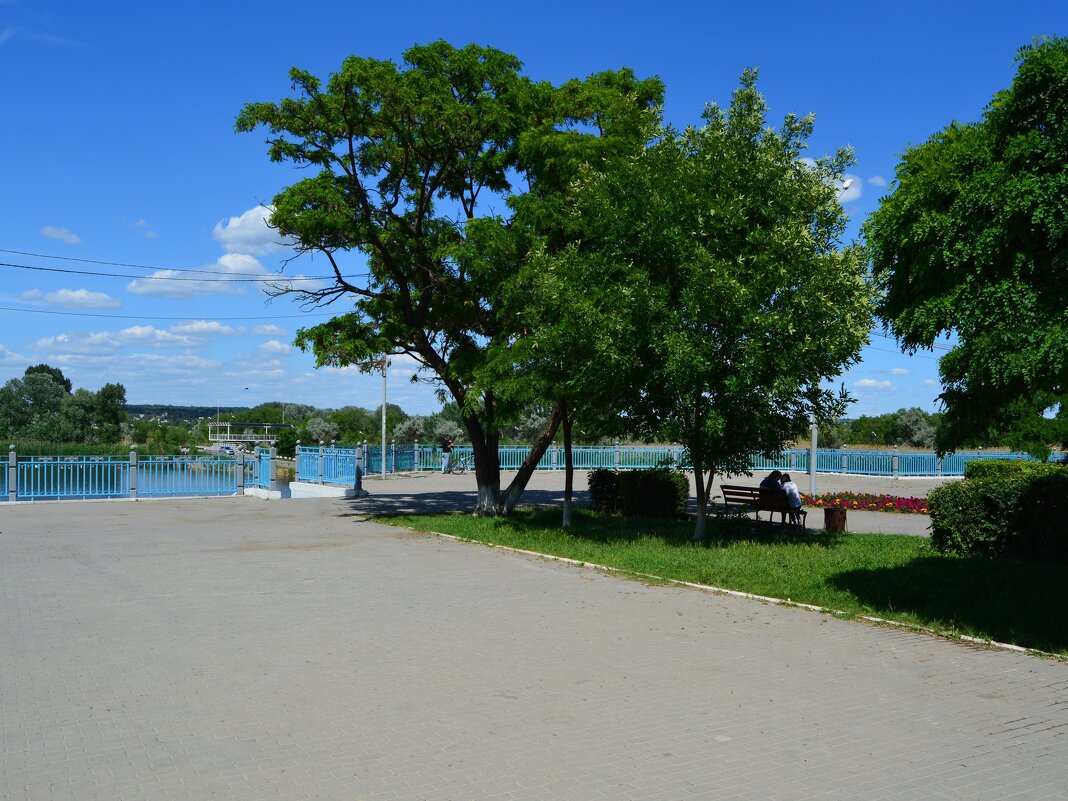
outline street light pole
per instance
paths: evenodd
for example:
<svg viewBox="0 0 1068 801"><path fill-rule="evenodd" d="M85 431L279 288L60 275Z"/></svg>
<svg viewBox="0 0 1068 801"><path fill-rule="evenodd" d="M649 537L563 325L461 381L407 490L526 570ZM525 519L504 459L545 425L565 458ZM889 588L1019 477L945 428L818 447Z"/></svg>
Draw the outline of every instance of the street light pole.
<svg viewBox="0 0 1068 801"><path fill-rule="evenodd" d="M381 473L383 481L386 477L386 447L387 425L386 411L387 405L387 371L388 361L383 355L382 364L382 400L381 423Z"/></svg>

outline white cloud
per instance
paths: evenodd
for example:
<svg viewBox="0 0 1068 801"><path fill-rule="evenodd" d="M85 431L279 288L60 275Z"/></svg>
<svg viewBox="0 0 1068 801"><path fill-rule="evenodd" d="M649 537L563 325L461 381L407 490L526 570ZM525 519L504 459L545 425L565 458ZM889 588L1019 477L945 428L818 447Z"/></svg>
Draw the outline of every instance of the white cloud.
<svg viewBox="0 0 1068 801"><path fill-rule="evenodd" d="M861 379L855 382L855 386L859 388L868 389L886 390L892 388L892 383L888 380L881 381L874 379Z"/></svg>
<svg viewBox="0 0 1068 801"><path fill-rule="evenodd" d="M27 361L26 357L8 350L0 343L0 365L16 365L28 362Z"/></svg>
<svg viewBox="0 0 1068 801"><path fill-rule="evenodd" d="M277 231L269 227L267 221L274 210L267 207L257 206L236 217L230 217L225 224L221 221L215 225L213 236L230 253L234 253L263 256L276 252L286 247Z"/></svg>
<svg viewBox="0 0 1068 801"><path fill-rule="evenodd" d="M125 347L134 345L143 347L160 348L190 348L199 344L194 338L159 329L150 325L129 327L116 332L62 333L54 337L48 337L37 340L30 348L35 351L57 356L64 355L97 355L112 354Z"/></svg>
<svg viewBox="0 0 1068 801"><path fill-rule="evenodd" d="M258 346L257 350L262 353L266 354L283 355L292 352L292 347L278 340L270 340Z"/></svg>
<svg viewBox="0 0 1068 801"><path fill-rule="evenodd" d="M172 270L160 270L145 278L136 279L127 284L126 290L133 294L175 298L185 298L211 294L242 294L249 288L262 288L262 284L258 282L225 282L230 278L267 276L267 272L256 258L244 254L228 253L220 257L215 264L202 268L221 274L213 277L220 280L201 280L193 278L191 274Z"/></svg>
<svg viewBox="0 0 1068 801"><path fill-rule="evenodd" d="M223 324L217 321L200 320L187 323L181 323L170 327L170 331L177 334L186 334L195 336L216 335L230 335L243 333L242 329L237 329Z"/></svg>
<svg viewBox="0 0 1068 801"><path fill-rule="evenodd" d="M906 376L911 374L908 368L893 368L889 371L891 376Z"/></svg>
<svg viewBox="0 0 1068 801"><path fill-rule="evenodd" d="M80 237L64 227L58 227L46 225L40 231L43 235L51 239L63 242L70 245L81 243Z"/></svg>
<svg viewBox="0 0 1068 801"><path fill-rule="evenodd" d="M929 387L939 387L941 386L939 382L935 380L931 379L925 379L923 385Z"/></svg>
<svg viewBox="0 0 1068 801"><path fill-rule="evenodd" d="M73 290L64 288L54 292L44 293L36 289L22 293L21 299L28 301L42 301L51 305L81 308L117 308L121 306L121 301L104 293L81 289Z"/></svg>
<svg viewBox="0 0 1068 801"><path fill-rule="evenodd" d="M884 187L887 185L887 181L881 176L877 175L873 175L868 178L868 183L874 186L880 187Z"/></svg>
<svg viewBox="0 0 1068 801"><path fill-rule="evenodd" d="M279 337L288 335L285 329L273 324L264 324L253 327L251 334L259 336L274 336Z"/></svg>

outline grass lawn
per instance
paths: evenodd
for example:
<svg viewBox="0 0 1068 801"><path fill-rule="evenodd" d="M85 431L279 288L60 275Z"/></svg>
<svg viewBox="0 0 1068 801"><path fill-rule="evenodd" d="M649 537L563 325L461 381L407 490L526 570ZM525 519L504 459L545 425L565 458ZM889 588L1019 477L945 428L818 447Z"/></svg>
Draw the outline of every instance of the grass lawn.
<svg viewBox="0 0 1068 801"><path fill-rule="evenodd" d="M1068 567L1020 561L943 556L934 552L925 538L894 535L802 533L736 521L709 521L711 541L701 546L690 543L692 523L602 517L585 510L576 510L572 530L561 530L559 509L520 509L511 518L479 518L468 514L387 516L378 519L410 528L587 561L636 573L705 584L924 626L949 635L964 635L991 639L1068 656Z"/></svg>

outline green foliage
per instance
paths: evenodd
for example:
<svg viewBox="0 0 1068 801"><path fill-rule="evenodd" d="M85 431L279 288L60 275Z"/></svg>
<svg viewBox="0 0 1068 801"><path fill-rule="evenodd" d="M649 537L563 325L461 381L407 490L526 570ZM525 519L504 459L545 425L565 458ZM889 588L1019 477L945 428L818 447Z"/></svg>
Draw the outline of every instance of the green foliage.
<svg viewBox="0 0 1068 801"><path fill-rule="evenodd" d="M591 506L595 511L603 513L613 513L619 509L619 472L607 469L598 469L588 472L587 477L587 486L591 499Z"/></svg>
<svg viewBox="0 0 1068 801"><path fill-rule="evenodd" d="M27 367L24 373L24 377L34 374L40 374L49 377L56 383L64 389L67 394L71 393L73 389L72 381L64 376L63 372L58 368L52 367L43 363Z"/></svg>
<svg viewBox="0 0 1068 801"><path fill-rule="evenodd" d="M8 440L64 441L74 443L117 443L121 438L127 418L124 410L125 390L121 384L107 384L95 393L79 388L72 393L68 391L70 383L58 369L42 364L27 369L22 379L10 379L0 390L0 438Z"/></svg>
<svg viewBox="0 0 1068 801"><path fill-rule="evenodd" d="M1068 445L1068 284L1064 257L1068 244L1068 39L1054 38L1034 42L1017 53L1018 71L1011 87L995 95L979 123L950 125L923 144L907 149L896 173L896 184L864 226L873 272L882 292L878 313L907 351L933 347L942 335L955 334L958 343L940 362L945 419L936 439L941 452L992 440L1045 457L1051 444Z"/></svg>
<svg viewBox="0 0 1068 801"><path fill-rule="evenodd" d="M978 477L944 485L932 491L928 499L932 525L932 544L938 552L1068 563L1068 537L1065 533L1065 516L1068 512L1068 469L1052 466L1042 469L1021 469L1003 462L997 469L987 470Z"/></svg>
<svg viewBox="0 0 1068 801"><path fill-rule="evenodd" d="M599 469L588 473L588 484L593 508L602 513L665 519L677 519L685 517L690 495L690 485L687 476L683 473L660 469L616 472L609 470Z"/></svg>
<svg viewBox="0 0 1068 801"><path fill-rule="evenodd" d="M920 448L930 448L934 445L936 433L941 415L928 413L917 407L913 407L877 416L861 416L855 419L843 422L845 440L848 445L867 445L886 446L904 445Z"/></svg>
<svg viewBox="0 0 1068 801"><path fill-rule="evenodd" d="M826 388L826 382L857 360L871 323L870 295L859 255L854 249L839 247L846 220L833 185L852 161L846 150L809 168L800 162L814 121L789 115L778 130L768 127L765 101L756 88L756 72L746 72L727 109L709 105L700 128L652 130L650 146L599 174L586 174L576 199L577 223L586 232L575 258L588 260L593 292L605 296L604 305L587 312L588 319L611 321L608 353L617 403L625 410L625 422L640 435L685 443L697 478L699 512L705 508L704 473L739 473L747 471L751 452L774 453L808 429L810 414L827 421L841 414L848 396ZM705 519L698 513L696 537Z"/></svg>
<svg viewBox="0 0 1068 801"><path fill-rule="evenodd" d="M326 83L296 68L290 74L297 96L278 103L247 104L236 121L239 132L267 128L269 158L311 168L311 174L274 197L271 222L302 251L320 251L338 271L336 283L323 289L294 290L313 305L346 297L353 311L297 333L297 346L314 351L318 365L369 365L384 355L407 354L433 375L456 404L476 452L480 511L492 513L501 505L497 452L500 430L539 393L500 392L481 375L494 349L504 348L523 331L514 300L504 301L529 253L567 240L570 215L564 192L585 164L597 169L605 158L632 147L663 96L660 81L640 81L629 71L602 73L557 87L525 78L517 58L492 48L433 43L408 49L402 63L351 56Z"/></svg>
<svg viewBox="0 0 1068 801"><path fill-rule="evenodd" d="M983 459L968 462L965 467L965 478L970 479L986 478L1011 479L1022 476L1046 475L1064 472L1062 467L1050 463L1035 461L999 459Z"/></svg>

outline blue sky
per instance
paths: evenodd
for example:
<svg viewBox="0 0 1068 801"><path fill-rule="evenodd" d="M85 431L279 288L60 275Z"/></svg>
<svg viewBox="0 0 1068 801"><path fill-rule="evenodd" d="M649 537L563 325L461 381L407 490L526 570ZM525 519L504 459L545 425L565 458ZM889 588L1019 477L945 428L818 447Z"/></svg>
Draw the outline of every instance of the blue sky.
<svg viewBox="0 0 1068 801"><path fill-rule="evenodd" d="M268 162L261 133L235 135L232 123L244 103L288 96L288 68L298 66L326 78L350 54L399 60L406 47L438 39L490 45L517 54L532 78L557 82L627 65L641 76L658 75L667 83L665 117L678 126L697 122L705 102L726 103L743 69L757 66L773 124L789 112L817 114L810 155L819 156L847 144L856 150L855 182L845 197L851 236L889 188L900 153L954 120L975 121L994 92L1012 83L1015 51L1039 35L1068 35L1068 5L1058 2L781 2L713 3L542 2L537 4L256 2L100 3L0 0L0 72L3 76L4 121L0 128L0 263L0 296L0 382L21 375L27 365L45 362L61 368L76 385L95 390L108 381L124 383L130 403L252 405L270 400L373 408L381 402L381 381L350 370L316 370L312 357L291 347L295 329L321 321L285 298L268 302L256 283L208 283L202 279L261 276L279 270L286 255L263 225L261 205L299 176L291 168ZM936 411L938 353L902 356L892 340L875 334L860 363L842 378L857 401L849 415L878 414L910 406ZM412 413L430 413L439 406L429 386L409 383L413 365L399 360L390 371L389 399ZM158 270L193 281L144 281ZM321 274L321 265L301 263L304 274Z"/></svg>

